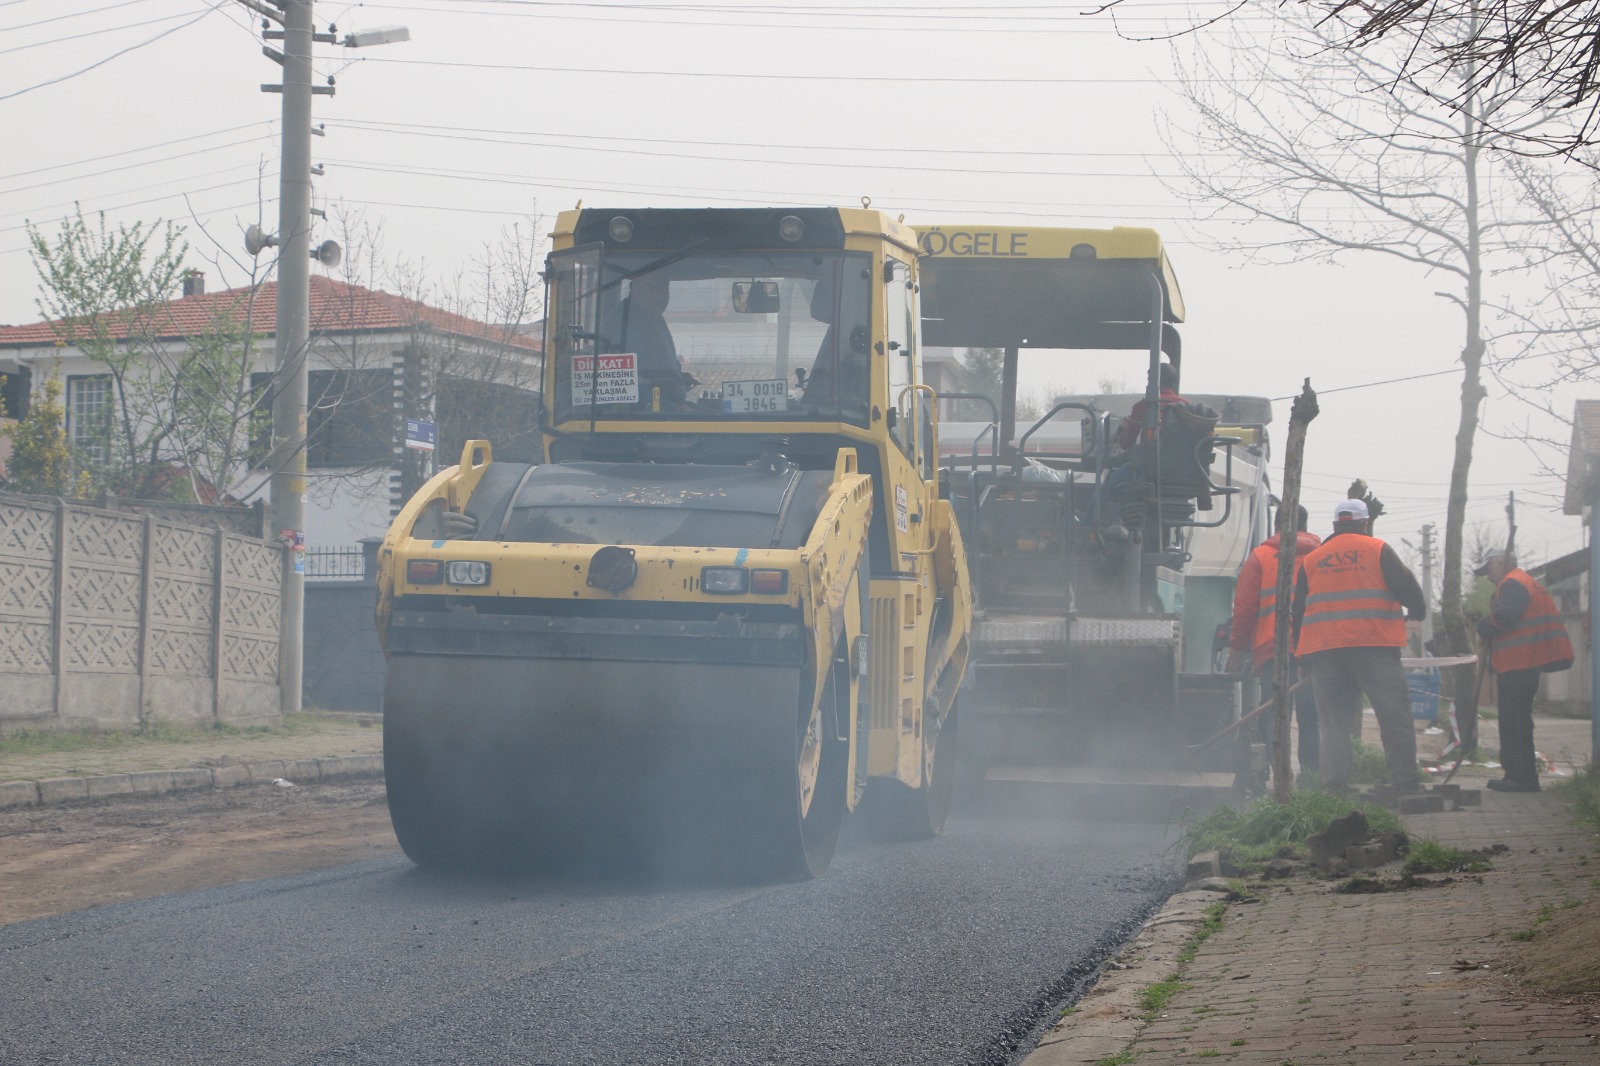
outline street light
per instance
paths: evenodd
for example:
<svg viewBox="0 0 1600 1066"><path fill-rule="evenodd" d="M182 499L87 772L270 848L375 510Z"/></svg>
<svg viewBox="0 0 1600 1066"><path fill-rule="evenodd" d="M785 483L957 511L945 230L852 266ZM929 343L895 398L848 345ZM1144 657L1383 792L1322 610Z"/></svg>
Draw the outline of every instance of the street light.
<svg viewBox="0 0 1600 1066"><path fill-rule="evenodd" d="M404 26L396 26L390 25L346 34L340 43L345 47L356 48L410 41L409 29Z"/></svg>

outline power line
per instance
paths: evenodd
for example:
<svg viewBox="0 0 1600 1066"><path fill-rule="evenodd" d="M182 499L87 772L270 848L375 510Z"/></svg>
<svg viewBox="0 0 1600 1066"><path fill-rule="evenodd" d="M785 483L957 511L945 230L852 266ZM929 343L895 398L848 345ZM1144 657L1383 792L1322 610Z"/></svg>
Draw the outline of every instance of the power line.
<svg viewBox="0 0 1600 1066"><path fill-rule="evenodd" d="M5 94L0 94L0 101L8 100L53 85L69 80L90 72L122 56L152 44L170 35L197 23L213 12L228 0L216 0L210 6L192 19L179 25L163 31L139 43L123 48L81 69Z"/></svg>
<svg viewBox="0 0 1600 1066"><path fill-rule="evenodd" d="M183 13L154 18L114 27L105 27L63 37L34 42L0 50L0 55L4 55L84 39L91 37L154 25L184 17Z"/></svg>
<svg viewBox="0 0 1600 1066"><path fill-rule="evenodd" d="M1453 374L1462 373L1458 368L1425 373L1403 377L1334 388L1316 390L1318 396L1379 386ZM1271 401L1275 402L1295 399L1299 393L1285 396L1273 397Z"/></svg>
<svg viewBox="0 0 1600 1066"><path fill-rule="evenodd" d="M690 71L545 66L541 65L444 60L406 59L371 57L360 62L394 65L567 74L591 74L615 77L640 76L722 80L771 80L817 82L968 85L990 84L1039 85L1085 85L1172 84L1176 79L1169 77L1119 77L1097 78L1027 77L984 77L958 78L912 75L838 75L762 72ZM1213 82L1231 83L1236 81L1256 85L1289 79L1250 78L1246 79L1209 79Z"/></svg>
<svg viewBox="0 0 1600 1066"><path fill-rule="evenodd" d="M85 180L106 175L122 173L148 166L156 165L243 145L257 143L266 138L257 136L223 144L170 155L161 158L79 175L73 175L71 180ZM56 179L8 189L0 189L0 196L56 185L60 179ZM137 190L123 190L124 192Z"/></svg>
<svg viewBox="0 0 1600 1066"><path fill-rule="evenodd" d="M75 11L10 27L0 28L0 34L9 33L70 19L94 15L121 8L149 2L149 0L121 0L121 2L86 11ZM182 17L180 16L166 16L163 18Z"/></svg>
<svg viewBox="0 0 1600 1066"><path fill-rule="evenodd" d="M479 134L512 137L615 141L634 143L788 151L830 151L855 154L876 153L900 156L908 154L963 155L972 154L1026 157L1076 158L1095 157L1131 158L1170 157L1179 154L1169 152L1056 151L1034 150L943 148L916 146L782 144L778 143L717 141L672 138L485 128L361 119L344 119L329 122L329 129L348 128L355 131L370 129L382 131L442 131L453 134ZM1186 158L1201 154L1233 158L1235 153L1215 152L1211 153L1183 153Z"/></svg>
<svg viewBox="0 0 1600 1066"><path fill-rule="evenodd" d="M264 120L257 122L244 124L139 147L63 163L0 175L0 181L10 180L70 167L90 164L137 153L154 150L208 137L224 135L257 126L275 124L275 120Z"/></svg>

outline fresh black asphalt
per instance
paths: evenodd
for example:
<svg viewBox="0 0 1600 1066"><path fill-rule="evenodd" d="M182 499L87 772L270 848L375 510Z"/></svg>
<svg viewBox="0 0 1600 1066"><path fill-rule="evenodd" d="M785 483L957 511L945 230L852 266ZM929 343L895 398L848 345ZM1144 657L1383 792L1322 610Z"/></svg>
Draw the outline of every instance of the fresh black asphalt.
<svg viewBox="0 0 1600 1066"><path fill-rule="evenodd" d="M1154 825L989 820L973 816L953 819L947 836L918 844L889 844L847 839L828 874L817 881L757 888L588 878L444 877L391 858L310 874L125 904L0 928L0 1063L336 1063L341 1064L1004 1063L1171 891L1177 872L1170 830Z"/></svg>

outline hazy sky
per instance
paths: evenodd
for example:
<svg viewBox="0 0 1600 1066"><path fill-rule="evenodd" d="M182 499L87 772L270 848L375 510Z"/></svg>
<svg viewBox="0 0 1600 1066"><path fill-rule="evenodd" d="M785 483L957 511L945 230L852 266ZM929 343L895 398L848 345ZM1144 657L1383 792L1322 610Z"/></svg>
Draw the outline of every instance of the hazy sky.
<svg viewBox="0 0 1600 1066"><path fill-rule="evenodd" d="M1452 368L1461 344L1460 316L1421 270L1357 255L1338 265L1247 266L1206 246L1223 235L1270 242L1272 230L1202 225L1160 179L1178 172L1157 130L1161 107L1184 121L1172 81L1172 46L1118 36L1154 36L1224 10L1221 4L1125 0L1118 21L1042 0L1006 6L894 0L866 3L471 0L322 3L316 19L343 32L404 23L412 41L359 51L319 45L318 73L337 77L337 96L316 98L319 207L358 212L383 227L386 251L448 275L514 222L573 206L835 204L871 203L913 221L1155 227L1165 236L1189 307L1184 383L1190 391L1290 396L1307 375L1321 391ZM275 230L279 97L259 91L280 72L261 52L257 17L234 0L0 0L0 323L37 321L35 279L25 248L25 219L50 230L75 201L115 222L171 218L188 224L192 265L207 271L210 289L243 282L241 230L255 220ZM1320 532L1349 479L1364 475L1392 510L1377 532L1397 542L1431 520L1442 528L1460 379L1447 376L1326 394L1307 444L1307 502ZM1518 490L1520 541L1530 562L1581 546L1580 521L1560 516L1560 479L1537 478L1540 463L1521 443L1480 437L1468 521L1502 520L1507 489ZM1528 410L1491 383L1483 421L1491 431L1522 424ZM1066 362L1037 386L1094 387L1095 371ZM1555 401L1563 412L1600 385ZM1280 442L1289 409L1275 404ZM1208 47L1204 34L1179 47Z"/></svg>

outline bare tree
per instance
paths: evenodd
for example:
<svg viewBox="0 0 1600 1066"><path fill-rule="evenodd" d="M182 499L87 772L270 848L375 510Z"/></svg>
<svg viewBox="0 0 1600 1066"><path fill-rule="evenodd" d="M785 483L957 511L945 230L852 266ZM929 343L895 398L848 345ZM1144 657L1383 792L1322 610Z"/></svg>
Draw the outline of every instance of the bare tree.
<svg viewBox="0 0 1600 1066"><path fill-rule="evenodd" d="M1521 102L1520 114L1537 116L1539 121L1515 130L1506 125L1513 147L1567 153L1594 143L1600 128L1600 1L1588 0L1322 0L1334 23L1347 29L1340 42L1348 48L1367 50L1384 43L1404 57L1397 78L1455 109L1470 113L1483 95L1512 90Z"/></svg>
<svg viewBox="0 0 1600 1066"><path fill-rule="evenodd" d="M490 437L499 457L533 460L540 442L536 416L541 367L537 329L542 309L542 249L533 217L508 226L467 265L441 281L423 264L386 255L382 229L357 213L335 213L335 225L349 253L341 268L341 282L312 336L311 357L320 369L312 383L309 446L314 453L330 444L329 436L344 433L349 462L342 463L340 491L388 492L386 480L372 479L371 471L399 468L401 497L414 493L429 476L433 462L428 454L399 448L402 418L433 420L438 428L438 464L453 463L465 438ZM397 316L405 339L398 351L392 346L374 349L365 319L376 301L385 308L387 320Z"/></svg>
<svg viewBox="0 0 1600 1066"><path fill-rule="evenodd" d="M1199 52L1182 76L1182 93L1195 119L1199 153L1189 152L1169 127L1167 139L1187 175L1177 190L1205 208L1231 207L1281 228L1282 240L1246 252L1259 259L1299 261L1333 259L1353 253L1397 259L1445 280L1439 295L1460 308L1462 380L1445 530L1440 629L1447 647L1466 651L1471 639L1462 610L1463 536L1474 442L1478 431L1490 304L1484 292L1492 258L1525 239L1526 224L1506 220L1484 193L1494 163L1489 151L1519 134L1505 128L1507 116L1522 107L1513 87L1471 73L1460 78L1465 94L1455 111L1437 106L1408 74L1406 53L1385 60L1382 49L1341 49L1339 29L1295 12L1269 45L1234 28L1229 48Z"/></svg>
<svg viewBox="0 0 1600 1066"><path fill-rule="evenodd" d="M1449 110L1472 114L1505 136L1498 149L1537 154L1572 154L1597 142L1600 131L1600 0L1302 0L1290 16L1315 26L1325 47L1376 60L1391 70L1381 89L1423 94ZM1192 20L1153 34L1122 33L1130 39L1165 40L1195 34L1224 23L1243 10L1260 11L1245 0L1235 0L1225 10ZM1508 93L1518 104L1491 116L1480 109L1484 97ZM1126 0L1107 0L1086 14L1118 16Z"/></svg>

